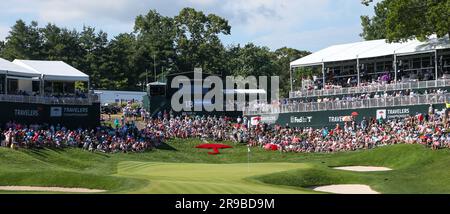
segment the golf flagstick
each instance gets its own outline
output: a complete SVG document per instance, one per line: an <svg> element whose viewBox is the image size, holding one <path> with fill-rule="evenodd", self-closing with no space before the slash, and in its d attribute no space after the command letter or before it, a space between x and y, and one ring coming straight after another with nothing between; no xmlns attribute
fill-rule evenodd
<svg viewBox="0 0 450 214"><path fill-rule="evenodd" d="M248 174L250 170L250 161L249 163L250 157L250 148L248 145Z"/></svg>

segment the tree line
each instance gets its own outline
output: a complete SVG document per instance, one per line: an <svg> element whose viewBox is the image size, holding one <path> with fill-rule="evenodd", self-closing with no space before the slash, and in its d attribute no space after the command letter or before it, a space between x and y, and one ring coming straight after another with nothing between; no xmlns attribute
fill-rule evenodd
<svg viewBox="0 0 450 214"><path fill-rule="evenodd" d="M371 17L367 16L361 16L361 22L363 31L360 35L366 40L385 39L389 42L395 42L404 41L415 38L423 41L431 35L435 35L440 38L450 35L450 0L382 0L375 4L374 9L375 15ZM361 3L368 6L374 1L372 0L361 0Z"/></svg>
<svg viewBox="0 0 450 214"><path fill-rule="evenodd" d="M147 14L136 16L133 32L122 33L109 40L107 32L85 25L81 31L60 27L50 23L41 28L35 20L28 24L19 19L12 27L5 41L0 41L0 57L10 60L19 59L46 60L61 60L88 74L91 78L91 87L95 89L124 90L142 90L145 84L166 75L180 72L193 71L195 67L200 67L206 72L223 76L230 75L280 76L281 82L289 82L289 62L311 53L285 47L272 51L268 48L250 43L245 45L230 45L225 47L218 36L231 34L231 27L227 20L214 14L205 14L192 8L184 8L174 17L163 16L154 10L150 10ZM286 95L290 88L290 84L280 84L281 94Z"/></svg>
<svg viewBox="0 0 450 214"><path fill-rule="evenodd" d="M91 88L98 89L123 90L143 90L145 83L173 73L191 71L196 67L200 67L206 72L223 76L230 75L280 76L281 83L289 83L289 62L311 53L286 47L272 51L266 47L252 44L224 46L219 37L231 35L231 27L226 19L214 14L205 14L192 8L184 8L174 17L163 16L154 10L150 10L147 14L136 16L133 32L122 33L109 40L107 33L86 25L81 31L60 27L50 23L41 28L35 20L28 24L19 19L12 27L5 41L0 41L0 57L7 59L62 60L91 76ZM383 0L374 5L375 16L361 16L362 31L361 36L366 40L385 39L389 42L403 41L413 38L423 40L434 33L440 38L450 34L450 0ZM303 77L319 73L310 69L297 69L294 73L294 79L299 80ZM281 95L286 96L291 84L280 84ZM370 5L374 0L360 0L363 4ZM294 81L294 87L299 86L301 81Z"/></svg>

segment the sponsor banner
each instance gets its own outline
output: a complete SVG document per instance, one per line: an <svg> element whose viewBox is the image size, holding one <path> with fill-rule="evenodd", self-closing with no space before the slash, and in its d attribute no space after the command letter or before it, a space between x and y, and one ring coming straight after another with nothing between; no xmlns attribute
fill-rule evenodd
<svg viewBox="0 0 450 214"><path fill-rule="evenodd" d="M378 109L376 112L376 119L385 119L400 118L404 118L408 117L411 113L410 108L401 108L397 109ZM414 112L413 112L414 114L416 113ZM423 111L422 113L424 113Z"/></svg>
<svg viewBox="0 0 450 214"><path fill-rule="evenodd" d="M328 117L329 124L330 123L335 123L348 122L353 121L353 120L352 116L345 115L347 116L332 116Z"/></svg>
<svg viewBox="0 0 450 214"><path fill-rule="evenodd" d="M260 121L261 123L270 124L275 124L278 119L278 114L273 114L275 115L264 115L260 116Z"/></svg>
<svg viewBox="0 0 450 214"><path fill-rule="evenodd" d="M290 121L290 122L294 124L297 123L310 123L312 122L312 118L314 117L310 116L291 116Z"/></svg>
<svg viewBox="0 0 450 214"><path fill-rule="evenodd" d="M50 117L62 117L62 107L51 107L50 113Z"/></svg>
<svg viewBox="0 0 450 214"><path fill-rule="evenodd" d="M261 118L260 116L255 116L257 117L251 117L251 124L252 126L256 126L259 125Z"/></svg>
<svg viewBox="0 0 450 214"><path fill-rule="evenodd" d="M35 123L44 124L63 124L67 127L75 128L94 127L100 125L100 103L95 103L91 105L51 105L27 103L4 102L0 102L0 112L4 112L0 116L0 125L12 121L24 124L31 124Z"/></svg>
<svg viewBox="0 0 450 214"><path fill-rule="evenodd" d="M312 127L319 128L333 126L337 124L342 124L348 121L354 121L359 124L363 118L369 119L373 118L380 119L404 118L410 115L415 115L418 113L427 113L429 108L429 104L424 105L403 106L393 107L378 108L356 109L341 110L327 111L305 112L290 113L270 114L264 114L260 122L262 122L265 117L275 116L277 120L269 125L275 124L284 125L288 124L292 127ZM439 104L433 105L434 109L445 109L446 105L444 104Z"/></svg>
<svg viewBox="0 0 450 214"><path fill-rule="evenodd" d="M89 110L89 108L85 107L64 107L63 110L63 115L65 116L82 117L88 116Z"/></svg>
<svg viewBox="0 0 450 214"><path fill-rule="evenodd" d="M386 119L387 117L387 110L385 109L379 109L381 110L377 110L376 113L376 117L377 121L379 119Z"/></svg>
<svg viewBox="0 0 450 214"><path fill-rule="evenodd" d="M39 111L38 109L14 109L14 116L23 117L38 117L40 116Z"/></svg>

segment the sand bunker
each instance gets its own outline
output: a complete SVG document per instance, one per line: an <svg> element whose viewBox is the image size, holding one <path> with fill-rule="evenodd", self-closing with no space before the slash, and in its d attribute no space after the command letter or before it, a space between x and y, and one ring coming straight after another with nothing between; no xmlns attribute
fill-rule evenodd
<svg viewBox="0 0 450 214"><path fill-rule="evenodd" d="M0 190L9 191L38 191L43 192L41 191L58 192L78 193L96 193L105 192L105 190L92 189L82 188L73 188L53 187L46 187L28 186L0 186Z"/></svg>
<svg viewBox="0 0 450 214"><path fill-rule="evenodd" d="M335 167L334 169L350 171L365 172L383 171L389 171L393 169L391 169L386 167L382 167L366 166L347 166L343 167Z"/></svg>
<svg viewBox="0 0 450 214"><path fill-rule="evenodd" d="M379 194L381 193L375 191L370 188L370 186L357 184L344 184L340 185L330 185L317 187L312 190L323 192L325 192L339 194Z"/></svg>

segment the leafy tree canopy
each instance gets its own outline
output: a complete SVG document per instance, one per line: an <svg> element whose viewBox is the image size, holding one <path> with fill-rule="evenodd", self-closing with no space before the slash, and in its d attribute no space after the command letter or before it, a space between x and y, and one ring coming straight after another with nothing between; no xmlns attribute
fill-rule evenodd
<svg viewBox="0 0 450 214"><path fill-rule="evenodd" d="M443 37L450 34L450 1L446 0L382 0L375 5L375 15L370 18L367 16L362 16L361 21L363 29L361 36L366 40L381 39L386 39L391 42L405 41L414 38L416 38L423 41L431 35L436 34L438 38ZM362 4L369 5L374 0L362 0Z"/></svg>
<svg viewBox="0 0 450 214"><path fill-rule="evenodd" d="M166 17L151 9L147 14L136 16L133 32L120 34L109 40L107 33L85 25L81 31L73 29L62 28L50 23L43 27L39 27L38 23L34 21L28 24L19 19L12 28L5 41L0 41L0 57L8 59L62 60L91 76L91 87L98 89L123 90L143 90L146 83L158 79L172 73L191 71L196 67L201 67L205 72L221 75L266 76L279 75L282 82L289 82L289 62L310 53L286 47L273 51L266 47L261 47L254 44L224 46L219 37L231 34L231 27L227 20L214 14L205 14L192 8L184 8L175 17ZM283 84L282 92L287 96L288 84Z"/></svg>

